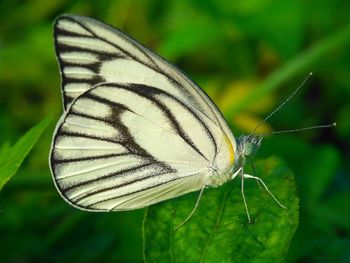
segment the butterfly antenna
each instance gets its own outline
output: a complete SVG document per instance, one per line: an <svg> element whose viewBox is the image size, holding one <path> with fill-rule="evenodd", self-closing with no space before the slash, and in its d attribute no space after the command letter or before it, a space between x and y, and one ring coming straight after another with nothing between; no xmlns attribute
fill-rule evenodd
<svg viewBox="0 0 350 263"><path fill-rule="evenodd" d="M311 71L309 74L303 81L294 91L290 96L286 99L274 110L258 124L253 130L250 134L250 136L254 134L259 127L263 124L271 117L283 107L301 88L305 86L305 85L309 80L313 74Z"/></svg>
<svg viewBox="0 0 350 263"><path fill-rule="evenodd" d="M316 129L324 128L328 128L335 127L336 125L335 121L334 123L324 125L320 125L307 127L294 129L278 131L274 131L267 134L275 134L290 133L302 131Z"/></svg>

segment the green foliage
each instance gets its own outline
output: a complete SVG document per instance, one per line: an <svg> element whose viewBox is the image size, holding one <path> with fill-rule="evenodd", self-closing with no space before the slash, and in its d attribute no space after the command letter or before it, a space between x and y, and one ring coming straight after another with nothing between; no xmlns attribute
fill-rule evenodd
<svg viewBox="0 0 350 263"><path fill-rule="evenodd" d="M335 251L341 251L342 247L346 244L346 240L340 242L333 232L333 228L338 230L343 230L347 231L349 224L344 220L350 216L349 210L344 204L348 191L328 192L334 183L333 178L339 168L341 157L334 146L327 145L309 146L293 138L282 136L268 139L264 142L259 153L259 157L269 156L272 150L278 155L288 160L288 166L298 175L296 179L301 200L301 222L295 236L289 252L289 260L294 262L296 258L301 258L307 255L309 250L320 250L319 254L312 256L319 262L329 262L333 259L337 259L336 262L342 262L341 256ZM323 247L324 242L338 245ZM334 248L339 245L339 250ZM279 145L278 149L274 145ZM310 236L315 237L310 240Z"/></svg>
<svg viewBox="0 0 350 263"><path fill-rule="evenodd" d="M239 103L231 107L226 114L229 117L246 108L256 101L262 98L275 89L279 87L293 75L304 71L308 68L314 64L319 60L340 48L338 47L349 45L350 41L350 24L341 30L321 41L316 45L293 59L289 61L289 63L277 70L267 78L257 91L253 93L249 96L245 98Z"/></svg>
<svg viewBox="0 0 350 263"><path fill-rule="evenodd" d="M24 159L28 154L43 132L51 121L52 117L51 116L44 119L39 123L27 132L11 147L9 143L5 143L2 147L0 151L0 192L3 187L8 181L16 172L22 163Z"/></svg>
<svg viewBox="0 0 350 263"><path fill-rule="evenodd" d="M204 19L202 19L197 22L192 23L189 25L185 23L180 24L174 33L168 36L162 43L159 47L159 52L164 56L170 59L175 59L186 54L193 52L200 46L204 44L207 45L213 44L214 40L222 37L222 32L215 27L211 22ZM192 38L187 36L192 35Z"/></svg>
<svg viewBox="0 0 350 263"><path fill-rule="evenodd" d="M144 257L146 262L283 262L288 249L289 244L298 224L298 211L299 207L293 175L278 158L270 158L256 162L256 172L263 177L268 186L288 208L284 210L276 204L266 192L260 191L255 182L246 182L245 192L253 220L252 224L248 223L240 192L240 183L239 178L216 189L206 189L197 210L191 219L181 228L174 230L187 216L194 207L198 193L194 193L150 207L146 211L143 230L144 238Z"/></svg>

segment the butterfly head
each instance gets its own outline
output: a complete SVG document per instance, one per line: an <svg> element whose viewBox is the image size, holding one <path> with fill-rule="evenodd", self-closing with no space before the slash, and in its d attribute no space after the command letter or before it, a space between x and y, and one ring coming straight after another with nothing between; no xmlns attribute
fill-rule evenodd
<svg viewBox="0 0 350 263"><path fill-rule="evenodd" d="M249 135L247 136L242 136L238 138L237 148L238 150L238 159L237 159L240 165L240 166L244 166L246 160L250 160L255 155L259 148L261 144L263 137L261 136Z"/></svg>

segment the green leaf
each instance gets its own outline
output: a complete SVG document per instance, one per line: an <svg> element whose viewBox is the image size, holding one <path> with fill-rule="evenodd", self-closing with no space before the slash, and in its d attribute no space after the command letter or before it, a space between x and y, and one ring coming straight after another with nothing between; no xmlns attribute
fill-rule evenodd
<svg viewBox="0 0 350 263"><path fill-rule="evenodd" d="M28 154L42 133L51 121L52 117L50 116L44 119L39 123L24 134L11 148L7 142L3 145L0 151L0 191L6 183L16 172L20 166L24 159Z"/></svg>
<svg viewBox="0 0 350 263"><path fill-rule="evenodd" d="M0 150L0 160L1 160L8 155L9 152L11 148L11 146L9 142L5 142L5 144L4 142Z"/></svg>
<svg viewBox="0 0 350 263"><path fill-rule="evenodd" d="M149 207L145 213L143 230L144 246L144 258L146 262L243 262L247 263L254 262L283 262L293 235L297 227L298 221L298 200L293 175L278 158L269 158L262 161L257 161L255 165L256 175L261 176L269 188L288 209L283 209L277 205L267 193L259 189L254 181L245 180L245 192L253 223L248 224L240 192L240 180L235 180L215 189L211 188L205 190L197 210L191 219L180 229L174 230L188 215L193 208L199 193L193 193Z"/></svg>

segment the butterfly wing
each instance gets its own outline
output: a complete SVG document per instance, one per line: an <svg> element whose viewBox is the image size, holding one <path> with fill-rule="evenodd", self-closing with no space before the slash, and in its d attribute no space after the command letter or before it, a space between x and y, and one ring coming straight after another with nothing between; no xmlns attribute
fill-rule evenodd
<svg viewBox="0 0 350 263"><path fill-rule="evenodd" d="M81 16L63 15L56 20L54 27L55 48L60 67L62 79L62 88L64 107L66 110L71 101L85 91L100 83L110 82L125 83L135 83L153 86L165 91L177 97L185 103L194 107L220 126L223 131L230 140L235 141L221 113L213 102L198 86L175 67L137 42L116 29L93 19Z"/></svg>
<svg viewBox="0 0 350 263"><path fill-rule="evenodd" d="M218 146L214 137L225 136L219 128L213 122L198 111L196 112L170 94L153 87L137 84L122 84L110 83L96 86L79 96L72 104L60 122L54 136L50 162L56 185L63 197L71 203L81 208L92 210L114 210L133 209L146 206L188 192L194 191L202 188L205 183L203 179L210 171L210 163L216 158ZM230 163L229 155L224 162ZM224 147L230 147L227 143Z"/></svg>
<svg viewBox="0 0 350 263"><path fill-rule="evenodd" d="M83 209L92 210L122 210L139 208L189 192L200 189L206 184L205 179L212 170L213 165L221 171L233 165L233 153L236 149L235 140L220 112L215 105L203 91L173 66L121 32L90 18L64 15L58 18L55 24L55 47L61 70L63 99L65 112L56 128L52 145L50 160L51 170L57 187L62 196L71 204Z"/></svg>

